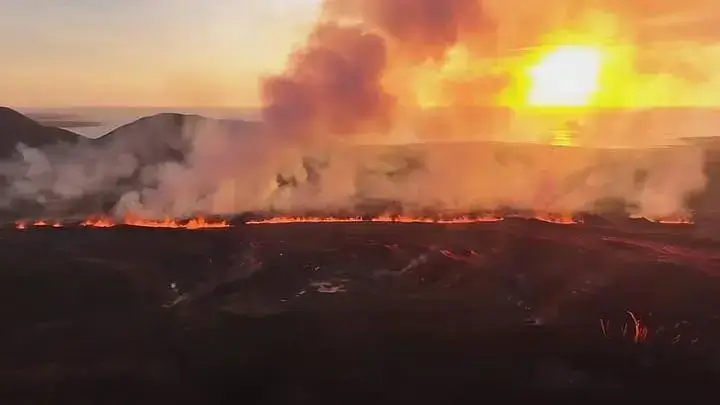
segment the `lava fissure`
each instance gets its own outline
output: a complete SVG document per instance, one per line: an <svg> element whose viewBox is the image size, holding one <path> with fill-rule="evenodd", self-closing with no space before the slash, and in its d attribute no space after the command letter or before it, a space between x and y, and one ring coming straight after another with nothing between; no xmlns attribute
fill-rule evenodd
<svg viewBox="0 0 720 405"><path fill-rule="evenodd" d="M364 223L435 224L445 225L462 224L497 223L510 219L517 219L534 220L552 224L571 225L585 224L583 216L568 214L542 213L535 213L531 215L500 215L492 214L431 217L427 216L397 215L361 216L286 216L282 215L241 221L246 225L299 224L346 223ZM56 228L69 227L75 225L88 228L110 228L120 226L128 226L150 228L162 228L196 230L207 229L221 229L233 227L229 220L221 219L211 220L204 217L198 217L187 219L172 218L168 217L160 219L145 218L129 215L121 219L105 216L90 217L80 222L71 223L66 221L41 219L35 220L23 220L15 222L15 228L21 229L51 227ZM694 225L693 219L689 218L681 218L645 219L651 223L679 225Z"/></svg>
<svg viewBox="0 0 720 405"><path fill-rule="evenodd" d="M231 224L225 220L209 220L203 217L198 217L184 220L180 219L167 218L161 219L143 219L129 216L122 219L117 219L105 216L89 218L81 222L71 224L56 220L52 221L46 220L18 221L14 224L17 229L39 228L46 227L60 228L74 226L90 228L111 228L119 226L127 226L149 228L185 229L190 230L230 228Z"/></svg>

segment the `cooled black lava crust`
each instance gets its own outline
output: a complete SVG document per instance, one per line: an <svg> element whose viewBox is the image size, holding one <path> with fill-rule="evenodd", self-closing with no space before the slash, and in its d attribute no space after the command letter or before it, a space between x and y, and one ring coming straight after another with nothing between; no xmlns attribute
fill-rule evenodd
<svg viewBox="0 0 720 405"><path fill-rule="evenodd" d="M463 225L350 223L338 224L239 225L233 228L201 231L128 228L92 229L72 228L0 231L0 321L0 374L2 403L168 403L182 401L252 403L411 403L480 401L499 393L510 399L581 396L647 399L682 392L684 398L705 393L720 376L720 260L720 243L702 236L691 226L631 224L620 226L547 224L523 219ZM639 319L648 336L636 343L628 310Z"/></svg>

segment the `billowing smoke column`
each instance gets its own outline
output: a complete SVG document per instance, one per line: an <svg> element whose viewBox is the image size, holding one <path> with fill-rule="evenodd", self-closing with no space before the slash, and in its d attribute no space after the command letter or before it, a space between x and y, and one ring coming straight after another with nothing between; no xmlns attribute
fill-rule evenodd
<svg viewBox="0 0 720 405"><path fill-rule="evenodd" d="M401 202L405 208L463 211L510 207L527 210L594 211L602 200L623 200L641 214L655 217L677 215L686 211L686 196L704 188L703 153L697 148L681 148L637 154L618 152L612 157L590 150L563 151L536 149L517 152L517 148L504 146L472 145L455 146L426 144L422 156L424 168L401 179L387 175L393 171L381 157L384 152L335 149L323 171L319 185L315 184L310 194L301 186L276 195L274 208L294 210L351 207L361 198ZM327 0L324 16L304 47L291 57L288 69L283 75L266 80L262 89L266 107L264 117L272 132L292 143L311 139L318 144L334 144L351 136L378 135L387 137L398 120L389 81L393 71L428 62L442 61L457 44L468 46L486 60L504 53L503 46L517 46L532 43L553 21L539 19L528 27L518 26L515 31L525 30L524 43L500 33L505 7L491 0L484 3L476 0ZM492 96L496 96L508 80L490 77ZM636 132L622 131L621 137L641 136ZM595 145L602 146L605 134L599 133ZM450 123L444 122L439 129L449 129ZM637 181L640 172L644 180Z"/></svg>
<svg viewBox="0 0 720 405"><path fill-rule="evenodd" d="M656 217L677 215L685 212L687 196L704 188L703 151L689 147L643 151L566 148L473 142L463 144L424 142L410 146L380 145L395 138L400 130L432 132L433 138L443 138L444 132L460 132L478 142L473 125L482 125L493 117L474 109L461 120L425 121L407 113L403 98L422 84L413 73L417 66L432 67L442 63L459 44L478 60L494 60L513 47L531 44L554 24L552 18L541 18L521 0L327 0L321 17L302 47L291 55L283 74L262 79L262 126L239 129L226 123L199 119L182 125L182 159L138 159L137 141L130 148L123 139L104 146L23 151L24 162L5 162L10 188L6 200L33 200L39 203L72 200L99 192L118 193L115 212L149 216L185 216L198 212L227 214L245 211L352 211L369 201L393 201L407 210L466 211L505 208L550 211L594 211L606 200L621 200L638 214ZM453 100L492 100L508 83L507 73L494 73L449 86ZM606 138L639 138L648 126L605 129L600 125L592 131L592 145L607 146ZM511 126L516 131L536 130L532 121ZM164 135L152 128L135 141ZM494 139L507 140L508 133L494 134Z"/></svg>
<svg viewBox="0 0 720 405"><path fill-rule="evenodd" d="M394 64L405 62L411 64L443 59L447 51L462 38L493 36L492 23L483 11L480 2L471 0L327 0L324 16L308 39L304 47L291 56L287 70L283 75L266 79L263 84L262 97L265 105L263 117L272 132L281 136L300 138L331 138L352 135L387 134L392 128L395 110L395 98L385 87L386 74Z"/></svg>
<svg viewBox="0 0 720 405"><path fill-rule="evenodd" d="M382 87L382 78L387 62L387 49L383 39L356 26L346 27L333 23L326 23L317 27L308 40L306 47L292 56L286 75L268 78L263 85L262 97L266 105L263 111L263 116L271 135L304 140L329 136L347 136L365 133L386 133L390 128L394 99Z"/></svg>
<svg viewBox="0 0 720 405"><path fill-rule="evenodd" d="M447 50L463 39L480 36L486 39L495 34L494 23L486 14L481 2L474 0L450 0L446 1L430 0L368 0L329 0L326 7L328 14L336 18L343 18L351 20L360 20L364 26L377 30L391 42L399 56L419 62L428 59L443 59Z"/></svg>

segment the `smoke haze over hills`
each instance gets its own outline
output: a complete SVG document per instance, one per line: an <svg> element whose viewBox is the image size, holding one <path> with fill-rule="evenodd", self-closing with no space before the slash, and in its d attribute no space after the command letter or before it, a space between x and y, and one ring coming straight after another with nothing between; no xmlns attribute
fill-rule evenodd
<svg viewBox="0 0 720 405"><path fill-rule="evenodd" d="M703 150L698 147L622 150L571 148L479 142L463 143L430 143L401 146L364 146L336 143L306 151L300 146L290 147L278 135L267 135L267 126L248 122L215 120L197 116L163 114L146 118L119 129L96 141L20 148L16 157L3 161L3 171L9 184L4 194L6 208L24 201L37 204L43 213L53 213L77 210L77 203L90 197L105 196L102 202L119 214L130 212L151 217L192 215L199 212L220 214L274 210L293 212L322 211L355 211L369 201L399 202L406 211L432 210L436 212L479 211L503 208L550 211L593 211L605 199L623 200L639 214L650 216L668 216L686 214L686 199L705 186Z"/></svg>
<svg viewBox="0 0 720 405"><path fill-rule="evenodd" d="M621 201L629 213L653 217L687 215L687 199L703 191L707 181L704 149L691 145L639 150L638 146L663 143L669 138L707 134L718 115L697 115L694 109L681 120L667 110L597 109L590 113L536 114L529 110L488 107L512 86L511 69L491 70L475 77L441 81L442 113L417 113L414 96L431 76L420 76L445 69L444 63L459 52L471 61L497 61L518 47L541 42L545 33L557 27L554 3L548 5L547 19L523 20L538 13L516 2L461 0L327 0L322 16L302 45L290 55L284 71L262 78L260 123L164 113L134 122L95 141L77 145L21 146L16 156L2 163L7 182L6 207L26 200L50 209L100 194L114 196L114 212L151 216L187 216L198 212L226 214L248 211L353 211L369 201L393 202L408 210L459 212L501 209L572 212L597 210L602 201ZM629 34L614 25L621 23L636 37L651 42L636 9L609 2L571 12L591 32L607 39ZM682 82L688 101L703 101L705 95L693 85L707 79L690 73L703 66L692 61L673 76ZM654 99L653 88L680 89L664 82L665 72L645 72L631 93ZM570 131L579 148L547 147L549 133ZM416 146L361 146L393 143L399 138L416 140ZM600 6L617 13L611 22ZM546 144L542 146L517 146L512 143ZM449 144L447 140L465 140L464 144ZM632 150L610 150L618 146L636 148ZM20 144L26 134L16 134Z"/></svg>

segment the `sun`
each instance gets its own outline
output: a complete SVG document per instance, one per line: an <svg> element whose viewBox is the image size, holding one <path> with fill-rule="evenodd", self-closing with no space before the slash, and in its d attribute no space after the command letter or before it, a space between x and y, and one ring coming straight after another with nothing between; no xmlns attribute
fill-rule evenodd
<svg viewBox="0 0 720 405"><path fill-rule="evenodd" d="M570 45L555 48L541 58L539 62L529 68L527 72L530 80L530 87L527 101L528 105L538 107L581 107L589 105L599 89L599 84L602 67L603 57L601 49L590 46Z"/></svg>

